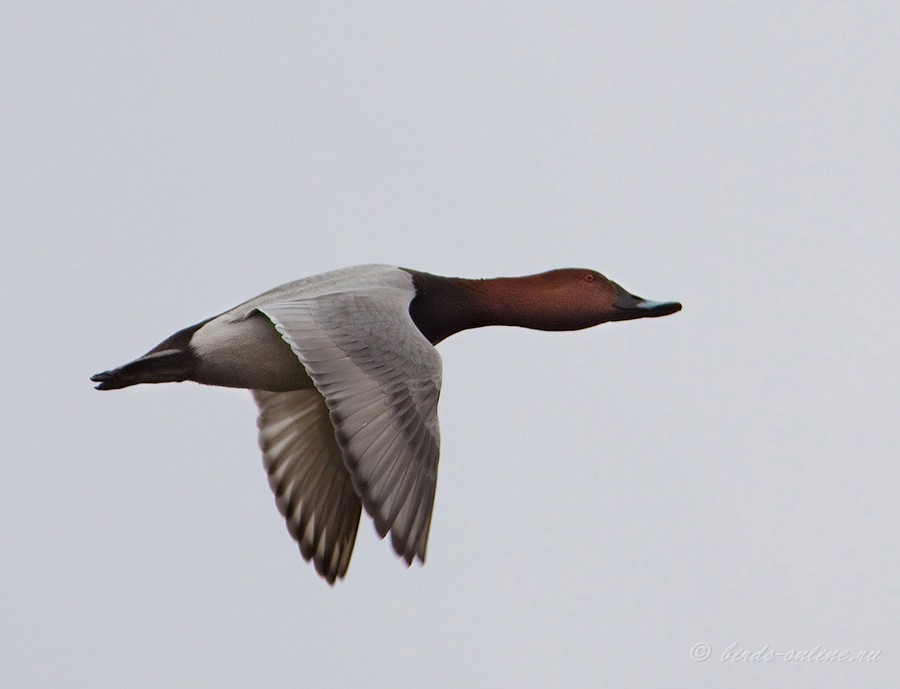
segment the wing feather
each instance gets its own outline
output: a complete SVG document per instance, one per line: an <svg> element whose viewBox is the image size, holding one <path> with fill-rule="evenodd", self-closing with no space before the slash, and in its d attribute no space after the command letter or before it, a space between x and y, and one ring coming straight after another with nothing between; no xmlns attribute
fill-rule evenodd
<svg viewBox="0 0 900 689"><path fill-rule="evenodd" d="M259 441L270 486L274 493L279 511L285 517L289 533L298 543L302 556L313 563L317 571L330 583L345 576L357 533L361 504L342 459L325 401L317 391L311 389L285 392L253 391L254 396L259 407Z"/></svg>
<svg viewBox="0 0 900 689"><path fill-rule="evenodd" d="M409 564L415 557L424 562L435 491L439 450L437 410L441 379L440 356L414 325L408 311L414 291L410 280L399 278L396 283L258 306L259 311L268 316L302 362L327 406L342 457L355 489L382 537L391 532L392 547Z"/></svg>

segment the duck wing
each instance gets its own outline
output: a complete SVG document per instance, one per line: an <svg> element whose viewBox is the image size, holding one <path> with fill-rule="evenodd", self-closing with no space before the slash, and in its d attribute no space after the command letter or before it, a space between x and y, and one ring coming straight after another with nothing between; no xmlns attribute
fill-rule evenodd
<svg viewBox="0 0 900 689"><path fill-rule="evenodd" d="M403 279L398 269L397 279L378 285L257 306L258 310L269 317L306 369L327 406L336 439L353 486L382 538L390 531L394 549L409 565L415 557L424 562L434 499L439 451L437 408L441 382L441 360L436 350L414 325L409 313L409 303L416 294L410 279Z"/></svg>
<svg viewBox="0 0 900 689"><path fill-rule="evenodd" d="M289 532L299 545L302 556L308 561L312 560L318 573L331 584L346 574L357 533L361 506L342 459L324 399L315 389L282 392L252 391L259 408L259 441L270 486L275 493L278 509L285 518Z"/></svg>

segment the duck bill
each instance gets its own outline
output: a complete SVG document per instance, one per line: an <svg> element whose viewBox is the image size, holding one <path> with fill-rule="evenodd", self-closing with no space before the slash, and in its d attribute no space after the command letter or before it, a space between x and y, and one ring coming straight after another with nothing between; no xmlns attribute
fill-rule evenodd
<svg viewBox="0 0 900 689"><path fill-rule="evenodd" d="M612 321L628 320L642 318L666 316L681 310L683 306L678 302L664 302L647 300L628 292L616 284L618 296L614 305Z"/></svg>

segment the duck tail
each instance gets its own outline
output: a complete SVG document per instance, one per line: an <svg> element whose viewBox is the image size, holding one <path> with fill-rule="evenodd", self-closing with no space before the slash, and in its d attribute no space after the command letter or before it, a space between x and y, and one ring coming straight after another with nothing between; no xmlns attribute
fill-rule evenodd
<svg viewBox="0 0 900 689"><path fill-rule="evenodd" d="M191 353L182 349L169 349L158 351L152 351L141 357L120 367L93 375L90 380L97 383L96 390L111 390L123 388L138 384L151 383L178 382L186 380L191 373L192 363Z"/></svg>
<svg viewBox="0 0 900 689"><path fill-rule="evenodd" d="M190 342L194 333L213 318L209 318L201 322L178 331L141 357L120 367L91 376L91 381L98 383L96 390L113 390L146 383L180 382L189 379L195 368L196 360Z"/></svg>

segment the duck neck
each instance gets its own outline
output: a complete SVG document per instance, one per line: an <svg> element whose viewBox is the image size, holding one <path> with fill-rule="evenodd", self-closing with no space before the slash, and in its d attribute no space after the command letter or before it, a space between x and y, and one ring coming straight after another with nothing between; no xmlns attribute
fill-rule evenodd
<svg viewBox="0 0 900 689"><path fill-rule="evenodd" d="M410 304L410 314L416 326L433 345L462 330L495 325L516 326L542 330L567 330L585 327L589 324L570 324L560 319L558 312L548 306L539 276L508 278L478 279L450 278L411 271L416 289L416 296Z"/></svg>

